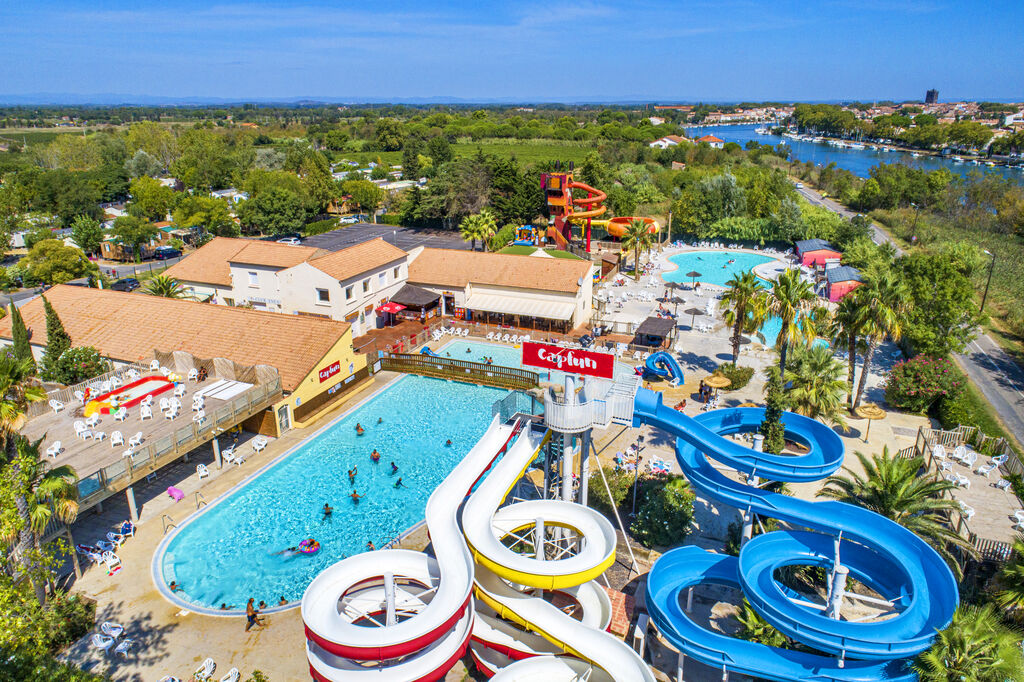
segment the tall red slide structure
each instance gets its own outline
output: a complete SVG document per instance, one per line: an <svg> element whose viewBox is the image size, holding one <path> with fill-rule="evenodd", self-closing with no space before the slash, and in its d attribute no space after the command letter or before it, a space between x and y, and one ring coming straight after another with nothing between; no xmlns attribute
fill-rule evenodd
<svg viewBox="0 0 1024 682"><path fill-rule="evenodd" d="M574 180L572 163L567 170L541 174L541 180L550 214L554 220L548 231L548 236L563 250L572 239L571 225L573 221L586 223L586 250L590 252L591 240L591 221L605 213L608 209L603 203L607 198L606 193L580 182ZM573 189L586 193L586 196L573 196Z"/></svg>

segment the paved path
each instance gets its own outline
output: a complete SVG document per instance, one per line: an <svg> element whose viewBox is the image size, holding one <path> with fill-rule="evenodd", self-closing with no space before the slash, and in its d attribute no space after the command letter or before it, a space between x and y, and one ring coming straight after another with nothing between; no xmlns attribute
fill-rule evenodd
<svg viewBox="0 0 1024 682"><path fill-rule="evenodd" d="M983 333L967 346L965 353L954 356L968 376L994 408L1005 426L1020 443L1024 443L1024 370L990 337ZM828 198L822 198L818 192L805 187L797 191L813 204L825 207L846 217L852 217L855 213ZM877 243L889 243L896 247L897 254L903 253L888 234L879 226L872 222L873 240Z"/></svg>

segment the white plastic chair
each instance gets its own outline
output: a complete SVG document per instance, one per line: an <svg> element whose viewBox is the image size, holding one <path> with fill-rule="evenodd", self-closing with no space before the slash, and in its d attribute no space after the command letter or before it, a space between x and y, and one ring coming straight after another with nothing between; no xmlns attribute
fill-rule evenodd
<svg viewBox="0 0 1024 682"><path fill-rule="evenodd" d="M108 542L112 543L115 547L119 547L124 541L124 536L118 533L111 531L106 533L106 538ZM105 631L103 633L116 637L118 636Z"/></svg>
<svg viewBox="0 0 1024 682"><path fill-rule="evenodd" d="M120 558L112 551L105 551L103 555L102 561L106 567L109 574L117 568L121 567L122 564Z"/></svg>
<svg viewBox="0 0 1024 682"><path fill-rule="evenodd" d="M199 372L197 368L193 368L188 371L187 377L187 381L197 381Z"/></svg>
<svg viewBox="0 0 1024 682"><path fill-rule="evenodd" d="M989 474L994 471L998 469L998 465L990 462L990 463L979 466L976 470L976 473L985 477L988 478Z"/></svg>
<svg viewBox="0 0 1024 682"><path fill-rule="evenodd" d="M961 510L964 516L967 520L971 519L975 513L975 511L973 508L961 501L958 503Z"/></svg>
<svg viewBox="0 0 1024 682"><path fill-rule="evenodd" d="M123 407L119 407L114 413L114 417L117 421L122 422L126 420L128 416L128 412L127 408Z"/></svg>
<svg viewBox="0 0 1024 682"><path fill-rule="evenodd" d="M173 405L165 414L165 418L173 420L179 415L179 408Z"/></svg>
<svg viewBox="0 0 1024 682"><path fill-rule="evenodd" d="M207 467L203 464L199 464L196 468L197 474L200 479L204 478L209 476L209 472Z"/></svg>
<svg viewBox="0 0 1024 682"><path fill-rule="evenodd" d="M259 452L263 450L267 446L268 442L266 438L262 436L258 436L252 440L252 448L254 452Z"/></svg>
<svg viewBox="0 0 1024 682"><path fill-rule="evenodd" d="M199 411L204 409L205 405L205 400L203 396L194 396L192 403L192 411Z"/></svg>
<svg viewBox="0 0 1024 682"><path fill-rule="evenodd" d="M148 418L152 420L153 416L151 407L148 405L144 405L140 407L140 421Z"/></svg>
<svg viewBox="0 0 1024 682"><path fill-rule="evenodd" d="M128 652L133 648L134 644L134 640L127 638L118 644L114 651L114 655L119 655L127 659Z"/></svg>
<svg viewBox="0 0 1024 682"><path fill-rule="evenodd" d="M105 655L109 655L111 647L113 647L115 643L115 639L111 637L97 633L92 635L91 639L91 643L93 647L103 650Z"/></svg>
<svg viewBox="0 0 1024 682"><path fill-rule="evenodd" d="M1000 467L1008 461L1008 456L1004 454L1005 455L1000 455L991 459L991 463L995 464Z"/></svg>
<svg viewBox="0 0 1024 682"><path fill-rule="evenodd" d="M160 364L158 360L154 359L155 360L152 360L149 366L149 370L156 371L160 369Z"/></svg>
<svg viewBox="0 0 1024 682"><path fill-rule="evenodd" d="M204 682L211 679L216 669L216 664L213 659L208 657L200 665L196 670L194 674L194 679L200 682Z"/></svg>
<svg viewBox="0 0 1024 682"><path fill-rule="evenodd" d="M964 463L967 456L967 449L965 445L959 445L954 448L952 455L953 459L959 462Z"/></svg>
<svg viewBox="0 0 1024 682"><path fill-rule="evenodd" d="M103 634L110 637L117 638L124 632L124 627L119 624L109 621L101 623L100 629Z"/></svg>
<svg viewBox="0 0 1024 682"><path fill-rule="evenodd" d="M133 435L128 441L128 445L133 448L140 446L143 440L143 433L140 431Z"/></svg>
<svg viewBox="0 0 1024 682"><path fill-rule="evenodd" d="M140 404L143 406L151 406L153 403L153 394L147 394L142 400Z"/></svg>
<svg viewBox="0 0 1024 682"><path fill-rule="evenodd" d="M74 390L73 394L77 401L78 401L84 405L86 401L85 402L84 392L80 390Z"/></svg>
<svg viewBox="0 0 1024 682"><path fill-rule="evenodd" d="M956 484L960 487L969 489L971 485L971 482L969 478L961 474L955 474L956 478Z"/></svg>
<svg viewBox="0 0 1024 682"><path fill-rule="evenodd" d="M1009 481L1001 477L1000 480L994 484L995 488L1005 491L1009 489L1011 485Z"/></svg>
<svg viewBox="0 0 1024 682"><path fill-rule="evenodd" d="M95 413L90 416L86 418L85 423L86 427L92 428L98 425L100 421L99 413Z"/></svg>
<svg viewBox="0 0 1024 682"><path fill-rule="evenodd" d="M192 420L198 425L202 425L207 419L205 414L205 410L201 409L193 416Z"/></svg>
<svg viewBox="0 0 1024 682"><path fill-rule="evenodd" d="M56 414L65 408L64 403L54 399L49 400L49 405L53 410L55 414Z"/></svg>
<svg viewBox="0 0 1024 682"><path fill-rule="evenodd" d="M158 405L161 412L166 412L170 407L170 401L166 398L161 398Z"/></svg>
<svg viewBox="0 0 1024 682"><path fill-rule="evenodd" d="M63 450L61 441L57 440L59 441L55 441L46 449L45 454L55 459L59 454Z"/></svg>
<svg viewBox="0 0 1024 682"><path fill-rule="evenodd" d="M184 384L178 384L175 388L173 392L175 396L184 396L187 390Z"/></svg>
<svg viewBox="0 0 1024 682"><path fill-rule="evenodd" d="M232 668L229 672L220 678L220 682L239 682L240 678L240 671L236 668Z"/></svg>

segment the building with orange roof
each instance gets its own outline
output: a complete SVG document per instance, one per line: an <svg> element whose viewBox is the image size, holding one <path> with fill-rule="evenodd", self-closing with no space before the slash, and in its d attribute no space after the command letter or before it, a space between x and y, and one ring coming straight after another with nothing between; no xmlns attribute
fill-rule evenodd
<svg viewBox="0 0 1024 682"><path fill-rule="evenodd" d="M710 135L705 135L696 139L696 143L706 143L713 148L720 149L724 147L724 140L717 137L709 134Z"/></svg>

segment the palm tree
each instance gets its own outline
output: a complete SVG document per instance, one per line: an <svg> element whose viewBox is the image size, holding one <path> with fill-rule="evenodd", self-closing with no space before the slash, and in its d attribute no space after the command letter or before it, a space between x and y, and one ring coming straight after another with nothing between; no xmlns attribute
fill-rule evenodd
<svg viewBox="0 0 1024 682"><path fill-rule="evenodd" d="M842 378L844 370L843 363L832 356L831 350L827 346L819 345L810 348L798 347L793 354L785 375L786 380L790 385L787 396L789 406L797 413L814 418L822 419L842 427L844 431L848 429L843 413L843 395L846 386Z"/></svg>
<svg viewBox="0 0 1024 682"><path fill-rule="evenodd" d="M946 480L917 475L923 464L922 458L903 458L891 456L886 447L881 454L869 458L861 452L854 452L865 474L854 472L844 467L846 475L831 475L817 496L840 501L866 508L899 524L918 535L942 556L959 578L963 573L950 550L952 545L969 554L975 553L973 546L945 523L945 515L960 508L953 498L942 496L954 486Z"/></svg>
<svg viewBox="0 0 1024 682"><path fill-rule="evenodd" d="M858 297L858 289L842 298L832 314L828 329L828 335L832 342L847 349L848 357L847 390L847 403L852 409L854 396L857 351L860 338L860 333L864 323L863 316L863 309Z"/></svg>
<svg viewBox="0 0 1024 682"><path fill-rule="evenodd" d="M1014 542L1011 554L1012 558L1001 568L998 577L998 583L1001 589L995 594L995 600L998 605L1008 611L1015 618L1020 621L1024 614L1024 535L1018 535Z"/></svg>
<svg viewBox="0 0 1024 682"><path fill-rule="evenodd" d="M931 647L917 658L914 668L922 682L949 682L967 680L974 682L1001 682L1024 679L1024 662L1020 649L1020 633L1003 625L991 604L980 607L962 605L957 610L950 626L938 633Z"/></svg>
<svg viewBox="0 0 1024 682"><path fill-rule="evenodd" d="M484 250L487 251L487 240L494 235L497 229L496 221L492 212L485 208L478 213L466 216L459 225L460 232L462 237L465 241L472 241L472 248L475 252L476 246L476 240L480 238L483 242Z"/></svg>
<svg viewBox="0 0 1024 682"><path fill-rule="evenodd" d="M634 254L634 272L635 280L639 282L640 270L640 256L642 251L649 247L653 239L648 226L641 220L633 220L626 227L622 239L622 246L626 251L633 250Z"/></svg>
<svg viewBox="0 0 1024 682"><path fill-rule="evenodd" d="M189 293L181 282L173 277L163 274L152 277L147 283L143 290L144 293L154 296L175 299L191 299L195 297Z"/></svg>
<svg viewBox="0 0 1024 682"><path fill-rule="evenodd" d="M78 476L72 467L65 465L48 469L39 452L39 441L32 442L24 438L18 438L18 448L19 456L22 460L22 473L25 489L29 494L31 525L37 547L41 536L47 526L54 518L65 523L73 523L77 517L79 507L78 502Z"/></svg>
<svg viewBox="0 0 1024 682"><path fill-rule="evenodd" d="M741 612L736 617L741 629L736 633L736 637L743 640L783 649L788 643L788 638L769 623L751 607L748 601L744 599L741 605Z"/></svg>
<svg viewBox="0 0 1024 682"><path fill-rule="evenodd" d="M751 270L733 276L727 283L727 288L722 297L722 305L725 309L724 317L726 322L732 326L733 332L731 339L733 354L733 364L737 366L743 333L757 329L764 320L765 292L760 279Z"/></svg>
<svg viewBox="0 0 1024 682"><path fill-rule="evenodd" d="M781 329L774 343L780 354L779 368L784 374L789 345L796 343L808 343L817 337L816 315L809 314L813 304L817 299L809 283L803 280L799 269L789 269L780 274L769 291L767 302L767 313L781 319Z"/></svg>
<svg viewBox="0 0 1024 682"><path fill-rule="evenodd" d="M44 400L46 395L41 386L33 382L34 366L28 359L19 360L9 353L2 353L0 357L0 437L3 441L5 459L10 465L10 473L13 480L20 480L24 476L18 454L17 433L26 421L26 412L28 404ZM32 575L33 561L29 555L33 542L30 505L28 498L20 491L14 491L14 505L19 524L14 549L15 556ZM32 581L36 596L41 604L45 602L45 587L40 583Z"/></svg>
<svg viewBox="0 0 1024 682"><path fill-rule="evenodd" d="M866 380L873 354L878 345L888 336L898 342L902 333L902 321L907 309L908 293L905 283L890 271L886 271L857 288L859 295L857 299L862 308L864 321L862 333L866 341L860 378L853 406L855 408L859 406L866 384Z"/></svg>

